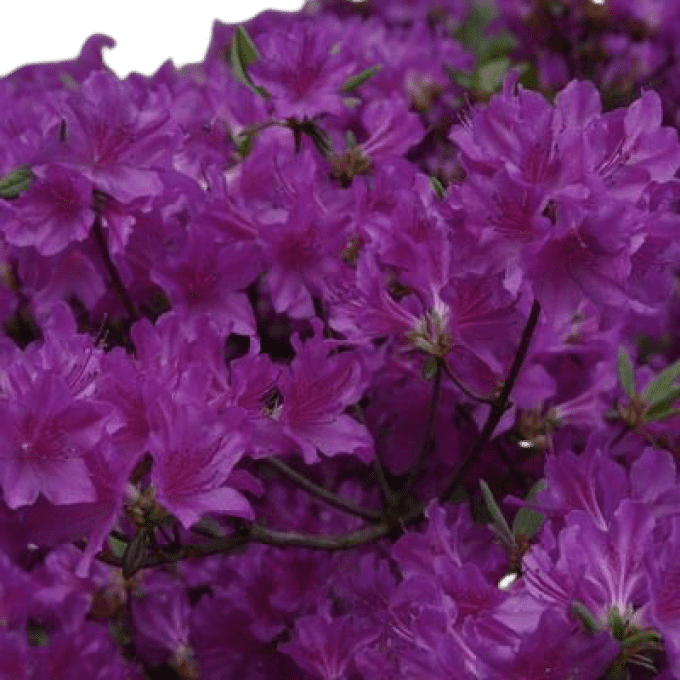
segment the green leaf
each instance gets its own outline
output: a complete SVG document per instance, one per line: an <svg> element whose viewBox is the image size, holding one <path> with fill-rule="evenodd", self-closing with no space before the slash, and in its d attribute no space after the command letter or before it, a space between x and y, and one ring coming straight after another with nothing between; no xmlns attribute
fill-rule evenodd
<svg viewBox="0 0 680 680"><path fill-rule="evenodd" d="M485 504L493 520L493 523L497 534L506 545L510 546L514 545L514 537L494 497L492 492L484 480L480 480L480 486Z"/></svg>
<svg viewBox="0 0 680 680"><path fill-rule="evenodd" d="M128 544L124 541L112 536L109 536L108 539L109 546L113 554L120 559L122 559Z"/></svg>
<svg viewBox="0 0 680 680"><path fill-rule="evenodd" d="M446 194L446 190L443 184L440 179L434 176L430 176L430 180L433 190L435 194L438 199L442 199Z"/></svg>
<svg viewBox="0 0 680 680"><path fill-rule="evenodd" d="M680 361L677 361L662 371L652 382L648 384L642 396L646 404L650 407L658 403L667 399L674 387L673 383L680 375Z"/></svg>
<svg viewBox="0 0 680 680"><path fill-rule="evenodd" d="M247 71L248 66L254 63L260 59L260 55L254 43L244 28L240 25L235 32L229 50L229 59L232 70L237 78L251 89L264 97L270 97L265 89L254 84Z"/></svg>
<svg viewBox="0 0 680 680"><path fill-rule="evenodd" d="M254 43L243 26L239 26L236 30L232 41L231 52L232 60L236 60L239 67L243 70L260 59L260 55Z"/></svg>
<svg viewBox="0 0 680 680"><path fill-rule="evenodd" d="M18 197L24 191L29 187L34 177L33 173L29 165L20 165L9 173L0 179L0 198L11 199Z"/></svg>
<svg viewBox="0 0 680 680"><path fill-rule="evenodd" d="M521 507L516 514L513 521L512 530L513 536L517 536L520 532L525 536L529 538L533 537L541 528L545 519L545 515L528 507ZM530 502L534 500L538 493L547 487L547 483L545 479L539 479L532 487L526 497L525 500Z"/></svg>
<svg viewBox="0 0 680 680"><path fill-rule="evenodd" d="M341 87L341 91L345 93L352 93L359 87L380 71L382 67L379 63L349 78Z"/></svg>
<svg viewBox="0 0 680 680"><path fill-rule="evenodd" d="M467 71L458 70L445 65L445 69L452 80L463 89L468 90L473 88L474 84L474 75Z"/></svg>
<svg viewBox="0 0 680 680"><path fill-rule="evenodd" d="M620 383L623 388L626 395L631 398L635 391L634 368L632 362L624 347L620 347L618 354L617 371Z"/></svg>
<svg viewBox="0 0 680 680"><path fill-rule="evenodd" d="M646 422L662 420L670 418L680 413L680 409L671 407L671 405L680 395L680 388L675 388L668 400L664 400L656 404L647 410L644 415L644 421Z"/></svg>
<svg viewBox="0 0 680 680"><path fill-rule="evenodd" d="M144 561L148 540L148 535L144 530L140 530L126 547L125 551L122 558L122 571L124 579L131 578L141 567Z"/></svg>
<svg viewBox="0 0 680 680"><path fill-rule="evenodd" d="M495 8L491 3L483 2L475 2L472 7L465 22L454 34L454 38L477 56L481 55L487 46L488 40L485 36L485 30L487 26L497 13Z"/></svg>
<svg viewBox="0 0 680 680"><path fill-rule="evenodd" d="M317 149L324 157L328 158L332 153L332 147L330 139L327 133L318 126L314 124L306 132L311 139Z"/></svg>
<svg viewBox="0 0 680 680"><path fill-rule="evenodd" d="M475 84L477 88L485 92L492 93L500 89L504 77L511 63L509 57L502 57L493 60L480 67L475 74Z"/></svg>

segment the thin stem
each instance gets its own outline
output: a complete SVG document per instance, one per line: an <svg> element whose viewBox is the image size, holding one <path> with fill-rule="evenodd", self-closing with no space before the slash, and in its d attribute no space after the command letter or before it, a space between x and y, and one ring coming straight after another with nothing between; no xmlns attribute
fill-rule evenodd
<svg viewBox="0 0 680 680"><path fill-rule="evenodd" d="M448 364L445 358L443 361L443 368L447 375L464 394L475 401L488 404L493 404L496 398L492 397L488 397L477 394L464 385L448 365Z"/></svg>
<svg viewBox="0 0 680 680"><path fill-rule="evenodd" d="M482 430L475 443L463 460L459 468L440 494L439 499L441 503L448 502L453 495L468 468L475 461L490 439L494 430L504 414L510 393L517 379L520 370L528 351L529 345L537 324L540 311L540 303L534 299L514 360L498 397L491 406L490 412Z"/></svg>
<svg viewBox="0 0 680 680"><path fill-rule="evenodd" d="M139 319L139 314L127 290L111 257L106 238L104 234L100 215L97 213L93 225L93 233L97 242L114 289L124 307L131 323Z"/></svg>
<svg viewBox="0 0 680 680"><path fill-rule="evenodd" d="M438 357L435 372L433 379L432 391L424 434L415 460L409 471L405 482L399 494L397 501L397 507L402 509L407 498L415 483L419 471L423 466L435 434L435 420L441 392L442 375L443 361Z"/></svg>
<svg viewBox="0 0 680 680"><path fill-rule="evenodd" d="M394 510L396 503L396 496L387 479L383 465L380 457L379 446L379 441L375 442L375 456L373 464L374 471L380 488L383 513L386 517L390 517L394 514ZM366 419L363 411L359 404L355 404L354 409L355 416L362 424L366 426Z"/></svg>
<svg viewBox="0 0 680 680"><path fill-rule="evenodd" d="M379 512L358 506L346 499L332 492L317 484L295 470L279 459L271 457L266 459L266 462L290 480L311 494L321 499L329 505L344 511L350 514L367 520L373 522L378 522L382 519Z"/></svg>
<svg viewBox="0 0 680 680"><path fill-rule="evenodd" d="M374 462L374 470L380 487L383 506L384 511L388 513L388 515L392 513L396 505L396 498L394 492L388 483L382 463L378 452L376 449L376 456Z"/></svg>
<svg viewBox="0 0 680 680"><path fill-rule="evenodd" d="M253 523L245 526L238 533L222 538L215 538L200 544L181 545L174 554L147 554L140 563L139 569L191 559L232 552L252 543L256 543L282 547L301 547L318 550L347 550L367 544L389 536L394 530L394 521L381 521L358 530L329 536L278 531ZM472 463L488 441L506 408L506 404L528 350L531 338L535 329L540 311L540 304L534 300L516 355L498 399L491 405L491 412L479 437L456 473L440 496L440 502L446 502L455 490L468 466ZM420 519L429 502L428 498L400 516L400 523L402 527ZM115 566L122 566L122 561L106 550L98 555L99 560ZM434 416L428 416L427 437L420 451L426 450L432 435ZM433 396L430 413L435 412L440 387L433 388ZM76 543L81 548L83 543Z"/></svg>
<svg viewBox="0 0 680 680"><path fill-rule="evenodd" d="M529 492L530 486L522 473L517 468L503 445L497 439L493 442L501 458L510 472L515 481L525 494ZM457 408L458 413L462 415L467 421L473 424L475 422L470 413L462 406L458 403Z"/></svg>

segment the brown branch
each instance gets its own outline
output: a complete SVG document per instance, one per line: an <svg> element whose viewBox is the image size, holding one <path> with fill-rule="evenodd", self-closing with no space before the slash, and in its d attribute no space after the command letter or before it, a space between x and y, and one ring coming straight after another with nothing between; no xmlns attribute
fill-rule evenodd
<svg viewBox="0 0 680 680"><path fill-rule="evenodd" d="M448 376L461 391L467 396L477 402L489 404L493 404L496 399L493 397L488 397L477 394L464 385L449 366L445 358L443 361L443 366L445 371Z"/></svg>
<svg viewBox="0 0 680 680"><path fill-rule="evenodd" d="M399 494L397 501L397 509L403 508L408 496L414 485L419 471L422 467L424 463L433 438L435 433L435 419L441 391L443 361L437 357L435 374L433 378L432 394L429 405L427 419L425 429L419 450L416 458L408 473L408 475Z"/></svg>
<svg viewBox="0 0 680 680"><path fill-rule="evenodd" d="M100 215L97 213L93 225L93 233L98 245L113 287L127 314L131 322L138 320L140 316L127 290L111 257L106 238L104 234Z"/></svg>
<svg viewBox="0 0 680 680"><path fill-rule="evenodd" d="M299 547L317 550L346 550L368 544L391 535L396 527L394 521L384 520L354 531L332 535L308 534L273 530L255 523L240 526L236 533L229 536L214 538L200 544L179 545L173 554L149 553L140 560L139 569L177 562L181 560L199 558L242 550L249 542L281 547ZM486 444L505 411L508 399L528 350L531 338L535 329L540 311L540 303L534 301L514 360L499 396L491 407L491 412L480 435L458 470L439 497L440 502L446 502L458 486L464 473ZM431 500L427 499L400 516L399 525L403 528L408 524L419 520ZM114 557L107 548L96 557L107 564L122 566L122 560ZM427 438L421 449L426 451L432 434L434 415L430 415L428 419ZM435 413L440 387L434 385L430 413ZM83 547L84 542L77 542L78 547Z"/></svg>
<svg viewBox="0 0 680 680"><path fill-rule="evenodd" d="M329 505L344 511L350 514L367 520L373 522L378 522L382 519L379 512L359 506L310 480L310 479L299 473L279 459L273 457L265 459L267 463L273 467L280 473L299 486L311 494L321 499Z"/></svg>
<svg viewBox="0 0 680 680"><path fill-rule="evenodd" d="M540 311L540 303L534 299L514 360L498 397L491 406L490 412L482 430L475 443L463 460L460 466L439 496L440 503L444 503L450 500L468 468L477 458L490 439L505 411L510 393L517 379L520 370L528 351L529 345L537 324Z"/></svg>

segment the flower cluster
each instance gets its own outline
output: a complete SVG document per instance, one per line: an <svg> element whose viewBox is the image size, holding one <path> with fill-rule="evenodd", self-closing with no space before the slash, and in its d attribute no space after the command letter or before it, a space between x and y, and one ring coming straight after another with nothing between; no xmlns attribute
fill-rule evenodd
<svg viewBox="0 0 680 680"><path fill-rule="evenodd" d="M671 110L680 96L667 67L663 88L643 87L640 72L623 101L611 96L610 84L631 68L616 40L645 20L648 31L635 43L646 55L676 49L671 2L543 3L500 0L497 21L484 27L485 8L466 0L311 0L296 14L265 12L241 27L216 23L204 61L178 69L169 61L150 77L116 78L100 56L113 40L93 35L74 61L23 67L0 83L0 678L242 680L460 680L680 679L680 384L678 277L680 270L680 143ZM587 74L575 68L580 31L599 21L587 44L608 49ZM511 43L486 36L501 25L516 32ZM549 97L528 86L526 69L526 59ZM547 52L560 26L569 43ZM654 6L654 22L639 7Z"/></svg>

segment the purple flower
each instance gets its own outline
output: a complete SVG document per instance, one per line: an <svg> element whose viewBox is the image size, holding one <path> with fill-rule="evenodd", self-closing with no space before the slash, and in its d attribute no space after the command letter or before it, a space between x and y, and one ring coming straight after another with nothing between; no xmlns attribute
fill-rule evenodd
<svg viewBox="0 0 680 680"><path fill-rule="evenodd" d="M253 512L247 500L238 492L224 485L232 470L243 454L243 442L238 430L241 418L232 413L224 414L219 422L210 412L201 412L195 406L171 404L150 437L149 449L155 461L151 473L151 482L155 489L156 499L188 529L206 513L214 513L252 518Z"/></svg>
<svg viewBox="0 0 680 680"><path fill-rule="evenodd" d="M78 168L100 190L123 202L129 202L138 197L157 196L164 192L158 169L164 163L169 164L169 156L176 143L178 132L165 109L165 103L147 95L143 104L138 103L141 98L130 81L121 82L113 75L103 71L92 73L69 98L68 108L65 112L66 136L65 148L60 151L61 160Z"/></svg>
<svg viewBox="0 0 680 680"><path fill-rule="evenodd" d="M334 344L317 336L303 344L299 340L295 342L296 356L289 371L280 382L282 405L272 414L282 427L283 432L299 447L303 458L308 464L317 461L319 451L327 456L343 453L353 453L366 462L371 459L373 452L373 440L367 429L344 411L359 400L366 384L363 368L357 356L350 352L330 354Z"/></svg>
<svg viewBox="0 0 680 680"><path fill-rule="evenodd" d="M323 680L343 680L347 675L354 654L378 635L377 631L361 630L353 618L349 616L333 618L327 615L321 614L297 618L292 640L280 646L280 649L289 655L305 670L312 673Z"/></svg>
<svg viewBox="0 0 680 680"><path fill-rule="evenodd" d="M186 329L191 329L200 315L208 314L211 320L221 328L228 328L238 334L255 335L255 323L250 305L244 293L239 292L256 278L260 270L260 259L258 251L254 246L246 244L220 244L215 233L204 225L196 226L189 231L185 246L179 254L166 263L160 262L153 267L150 278L167 291L175 309L181 315Z"/></svg>
<svg viewBox="0 0 680 680"><path fill-rule="evenodd" d="M525 680L598 680L614 659L619 649L617 643L605 632L601 632L596 635L575 634L571 623L552 610L546 610L534 632L525 636L520 640L518 649L511 650L496 646L483 650L479 650L480 659L487 665L487 670L479 676L485 680L502 680L510 677Z"/></svg>
<svg viewBox="0 0 680 680"><path fill-rule="evenodd" d="M74 399L63 380L46 372L27 384L21 392L0 402L0 447L3 463L0 467L0 483L7 504L11 509L34 503L41 492L50 501L58 505L91 501L95 500L95 491L83 456L98 444L105 410L103 405L92 401Z"/></svg>
<svg viewBox="0 0 680 680"><path fill-rule="evenodd" d="M664 637L664 644L670 667L676 674L680 673L680 518L674 517L672 521L671 531L667 539L659 549L657 553L649 553L646 559L647 565L647 585L650 595L650 614L651 622Z"/></svg>
<svg viewBox="0 0 680 680"><path fill-rule="evenodd" d="M289 214L285 222L271 224L261 230L260 234L270 265L267 271L267 284L271 293L274 309L278 312L284 312L296 318L311 317L314 313L312 295L323 295L326 279L333 276L341 267L339 256L346 243L344 224L337 216L321 210L315 197L311 196L301 200Z"/></svg>
<svg viewBox="0 0 680 680"><path fill-rule="evenodd" d="M340 113L344 107L341 87L352 71L352 64L342 55L342 44L345 38L333 21L327 18L324 22L298 21L290 23L284 30L272 29L254 39L262 57L250 67L249 72L257 85L263 86L272 97L275 116L303 120L322 113Z"/></svg>
<svg viewBox="0 0 680 680"><path fill-rule="evenodd" d="M157 666L173 655L177 657L189 652L189 627L190 607L186 591L183 583L160 572L156 572L147 576L132 601L135 639L140 655Z"/></svg>
<svg viewBox="0 0 680 680"><path fill-rule="evenodd" d="M94 213L92 209L92 184L83 176L61 165L50 164L33 169L36 177L30 187L15 201L4 206L5 213L0 221L4 235L8 242L16 246L33 246L41 255L50 256L64 250L70 243L84 240L88 235L94 219Z"/></svg>

